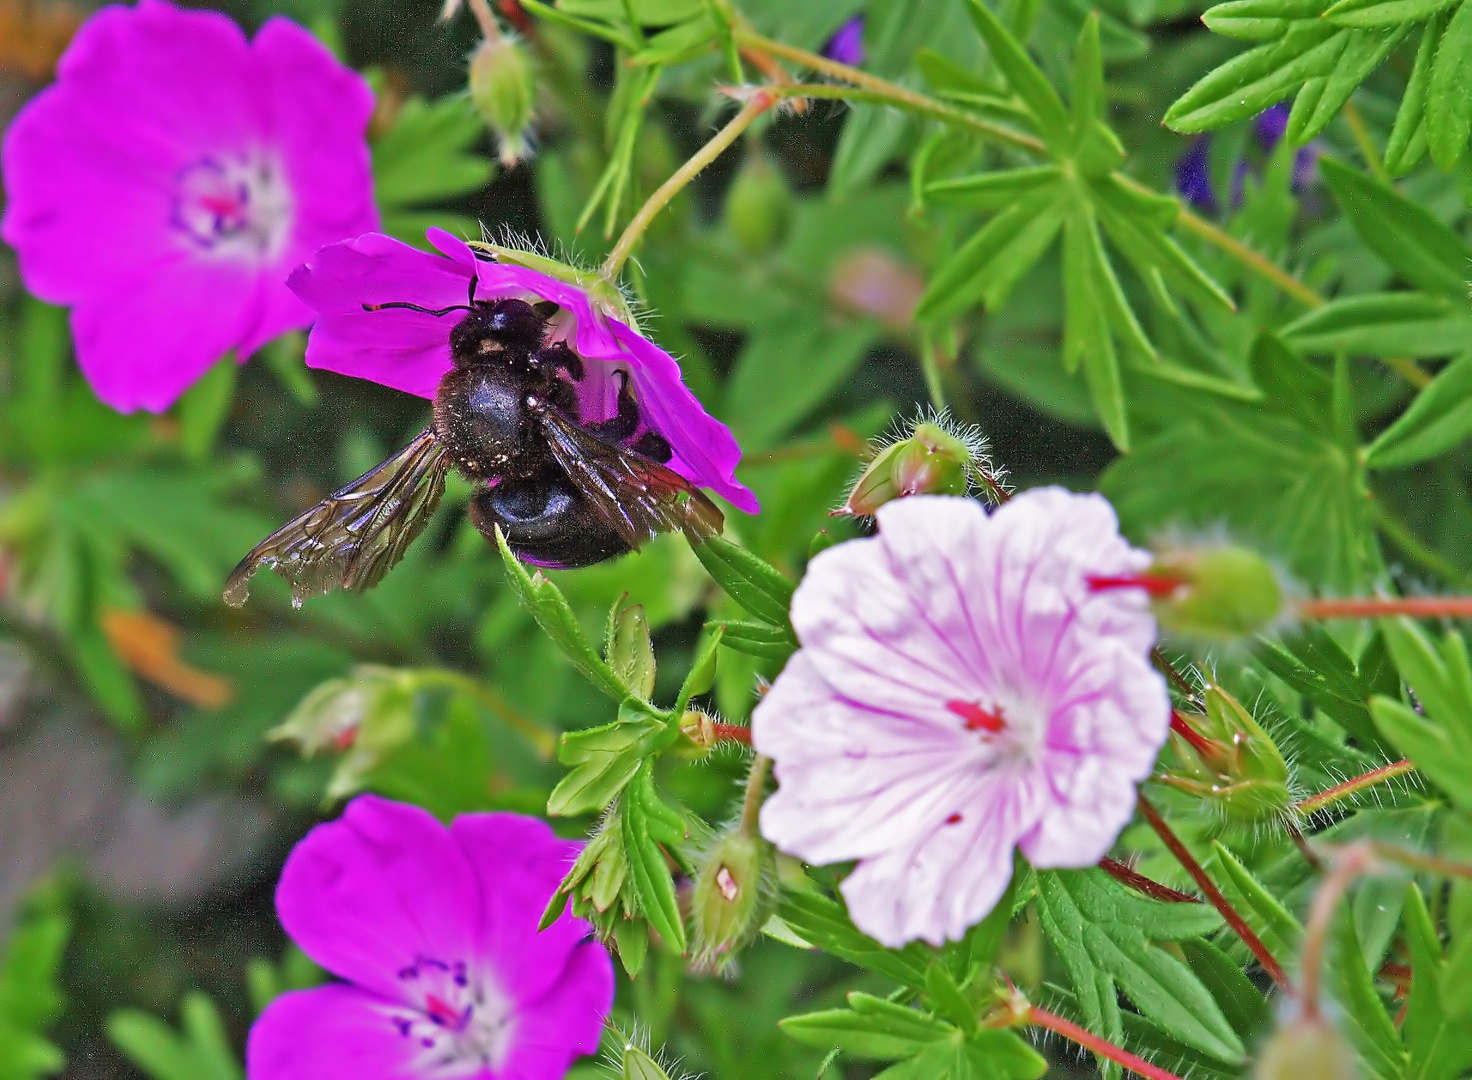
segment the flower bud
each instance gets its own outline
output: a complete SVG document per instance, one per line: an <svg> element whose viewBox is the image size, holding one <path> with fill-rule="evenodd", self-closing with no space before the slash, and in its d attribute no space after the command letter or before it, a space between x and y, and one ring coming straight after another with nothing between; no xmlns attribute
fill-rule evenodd
<svg viewBox="0 0 1472 1080"><path fill-rule="evenodd" d="M714 719L708 714L698 708L690 708L682 715L679 726L682 732L699 751L708 752L717 742Z"/></svg>
<svg viewBox="0 0 1472 1080"><path fill-rule="evenodd" d="M621 597L611 610L606 633L606 654L609 666L630 692L647 701L653 692L656 669L648 619L643 606L638 604L625 606Z"/></svg>
<svg viewBox="0 0 1472 1080"><path fill-rule="evenodd" d="M752 256L760 256L771 250L785 230L791 196L785 180L764 153L758 151L748 155L744 166L732 183L727 195L724 209L726 224L741 250Z"/></svg>
<svg viewBox="0 0 1472 1080"><path fill-rule="evenodd" d="M855 515L871 515L882 505L894 499L917 494L966 495L969 485L969 469L980 448L947 431L936 422L927 421L916 424L910 435L881 449L864 470L840 512Z"/></svg>
<svg viewBox="0 0 1472 1080"><path fill-rule="evenodd" d="M309 693L279 726L266 733L269 740L294 743L308 759L326 750L343 754L325 792L329 802L359 791L365 778L388 754L411 739L414 732L412 701L415 680L413 673L374 665L363 665L346 677L328 680Z"/></svg>
<svg viewBox="0 0 1472 1080"><path fill-rule="evenodd" d="M1284 593L1278 577L1266 560L1254 552L1238 547L1219 545L1199 548L1180 548L1160 553L1145 577L1157 584L1151 589L1153 610L1161 626L1168 631L1214 639L1229 639L1258 633L1270 626L1284 611Z"/></svg>
<svg viewBox="0 0 1472 1080"><path fill-rule="evenodd" d="M860 314L875 317L889 329L900 332L913 324L914 312L925 291L924 278L914 267L884 249L871 247L860 247L846 252L835 261L828 285L829 297L841 308Z"/></svg>
<svg viewBox="0 0 1472 1080"><path fill-rule="evenodd" d="M1252 826L1284 816L1292 805L1288 766L1272 739L1241 704L1220 686L1210 685L1205 689L1206 714L1178 715L1173 719L1171 741L1178 767L1162 778L1163 782L1198 796L1215 806L1228 821Z"/></svg>
<svg viewBox="0 0 1472 1080"><path fill-rule="evenodd" d="M704 856L696 873L691 908L695 950L693 966L720 971L741 947L755 936L765 918L763 894L771 891L766 880L772 868L769 848L760 837L737 826L723 834Z"/></svg>
<svg viewBox="0 0 1472 1080"><path fill-rule="evenodd" d="M508 33L483 40L471 58L469 72L469 89L471 100L487 124L499 138L501 163L509 169L528 154L529 146L526 134L532 119L534 86L530 62L518 38Z"/></svg>
<svg viewBox="0 0 1472 1080"><path fill-rule="evenodd" d="M1257 1080L1353 1080L1359 1074L1354 1054L1336 1029L1320 1017L1300 1019L1280 1026L1261 1050L1255 1074Z"/></svg>

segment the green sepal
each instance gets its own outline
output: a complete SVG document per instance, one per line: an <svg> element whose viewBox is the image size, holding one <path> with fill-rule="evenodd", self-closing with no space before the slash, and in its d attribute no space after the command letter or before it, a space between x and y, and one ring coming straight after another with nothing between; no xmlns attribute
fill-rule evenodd
<svg viewBox="0 0 1472 1080"><path fill-rule="evenodd" d="M547 813L552 816L567 816L601 810L608 805L633 778L644 760L666 748L678 737L678 730L639 699L629 697L620 707L618 720L606 725L564 733L559 741L558 761L573 768L555 787L548 800Z"/></svg>
<svg viewBox="0 0 1472 1080"><path fill-rule="evenodd" d="M790 634L789 610L795 586L778 570L764 560L736 544L718 536L692 544L692 549L711 577L742 607L757 618L778 627L787 627Z"/></svg>

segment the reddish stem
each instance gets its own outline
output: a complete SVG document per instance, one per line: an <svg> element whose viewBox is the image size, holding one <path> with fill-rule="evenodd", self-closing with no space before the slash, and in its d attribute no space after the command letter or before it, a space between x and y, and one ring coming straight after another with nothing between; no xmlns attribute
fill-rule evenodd
<svg viewBox="0 0 1472 1080"><path fill-rule="evenodd" d="M1153 899L1171 903L1201 903L1198 898L1188 895L1138 873L1128 866L1109 857L1104 857L1098 864L1100 868L1120 882Z"/></svg>
<svg viewBox="0 0 1472 1080"><path fill-rule="evenodd" d="M1293 809L1304 815L1310 815L1340 800L1351 796L1373 785L1413 772L1416 767L1407 758L1351 779L1297 803Z"/></svg>
<svg viewBox="0 0 1472 1080"><path fill-rule="evenodd" d="M732 741L751 746L751 733L749 728L744 726L717 722L713 722L712 727L713 733L717 741Z"/></svg>
<svg viewBox="0 0 1472 1080"><path fill-rule="evenodd" d="M1086 581L1092 591L1100 591L1122 588L1140 588L1150 596L1163 598L1173 596L1186 582L1181 577L1174 575L1145 572L1137 574L1114 576L1087 576Z"/></svg>
<svg viewBox="0 0 1472 1080"><path fill-rule="evenodd" d="M1195 689L1163 653L1159 648L1154 647L1151 654L1152 660L1182 696L1191 701L1199 700Z"/></svg>
<svg viewBox="0 0 1472 1080"><path fill-rule="evenodd" d="M1233 907L1152 804L1141 794L1138 798L1139 809L1154 830L1228 924L1259 961L1269 976L1285 990L1293 993L1293 987L1285 972L1252 929Z"/></svg>
<svg viewBox="0 0 1472 1080"><path fill-rule="evenodd" d="M1182 1080L1176 1075L1158 1067L1131 1053L1095 1035L1066 1019L1031 1004L1026 1013L1027 1021L1064 1037L1089 1050L1097 1056L1114 1062L1148 1080Z"/></svg>
<svg viewBox="0 0 1472 1080"><path fill-rule="evenodd" d="M1297 601L1294 606L1297 614L1305 619L1368 618L1404 615L1421 618L1446 617L1465 618L1472 617L1472 597L1411 597L1405 598L1309 599Z"/></svg>

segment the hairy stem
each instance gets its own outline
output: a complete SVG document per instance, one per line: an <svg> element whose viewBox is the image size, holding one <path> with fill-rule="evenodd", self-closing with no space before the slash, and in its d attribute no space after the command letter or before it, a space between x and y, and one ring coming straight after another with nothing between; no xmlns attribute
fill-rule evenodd
<svg viewBox="0 0 1472 1080"><path fill-rule="evenodd" d="M498 23L486 0L468 0L468 5L479 25L483 36L489 41L497 41L503 36Z"/></svg>
<svg viewBox="0 0 1472 1080"><path fill-rule="evenodd" d="M1176 1075L1156 1066L1133 1054L1095 1035L1066 1019L1031 1004L1025 1015L1027 1022L1051 1031L1083 1047L1099 1057L1116 1063L1132 1072L1149 1080L1181 1080Z"/></svg>
<svg viewBox="0 0 1472 1080"><path fill-rule="evenodd" d="M1407 616L1419 618L1472 618L1472 596L1441 597L1440 596L1401 597L1298 600L1294 605L1295 614L1305 619L1368 618Z"/></svg>
<svg viewBox="0 0 1472 1080"><path fill-rule="evenodd" d="M719 722L712 722L712 730L717 741L725 741L736 742L751 746L751 733L749 727Z"/></svg>
<svg viewBox="0 0 1472 1080"><path fill-rule="evenodd" d="M1362 842L1344 848L1334 856L1332 870L1320 885L1314 897L1303 940L1301 976L1302 982L1301 1001L1303 1021L1319 1020L1319 1002L1324 953L1329 934L1332 916L1341 898L1353 881L1372 867L1375 858L1369 844Z"/></svg>
<svg viewBox="0 0 1472 1080"><path fill-rule="evenodd" d="M1126 865L1106 856L1097 865L1115 879L1146 896L1156 900L1172 903L1201 903L1198 898L1188 895L1138 873Z"/></svg>
<svg viewBox="0 0 1472 1080"><path fill-rule="evenodd" d="M758 835L758 821L759 811L763 800L766 777L772 760L758 753L753 759L747 781L739 826L743 834L754 837Z"/></svg>
<svg viewBox="0 0 1472 1080"><path fill-rule="evenodd" d="M1141 794L1138 799L1139 809L1154 830L1228 924L1259 961L1269 976L1285 990L1293 993L1293 987L1284 970L1252 929L1226 898L1152 804Z"/></svg>
<svg viewBox="0 0 1472 1080"><path fill-rule="evenodd" d="M601 275L609 281L614 281L634 248L656 215L706 167L710 164L742 134L755 119L777 102L778 96L770 87L756 91L739 113L648 198L627 226L600 269Z"/></svg>
<svg viewBox="0 0 1472 1080"><path fill-rule="evenodd" d="M1415 766L1407 759L1385 766L1351 779L1315 795L1306 798L1294 804L1294 810L1306 817L1373 786L1414 772Z"/></svg>
<svg viewBox="0 0 1472 1080"><path fill-rule="evenodd" d="M1376 148L1368 129L1355 104L1351 100L1345 102L1341 109L1341 113L1352 135L1369 172L1382 183L1389 184L1390 180L1383 166L1380 153Z"/></svg>
<svg viewBox="0 0 1472 1080"><path fill-rule="evenodd" d="M796 99L819 98L888 105L906 111L930 117L971 131L998 143L1040 153L1044 150L1042 144L1030 136L1004 125L996 123L896 85L894 89L904 95L897 97L888 92L866 87L854 87L829 84L788 83L769 86L768 90L783 97Z"/></svg>

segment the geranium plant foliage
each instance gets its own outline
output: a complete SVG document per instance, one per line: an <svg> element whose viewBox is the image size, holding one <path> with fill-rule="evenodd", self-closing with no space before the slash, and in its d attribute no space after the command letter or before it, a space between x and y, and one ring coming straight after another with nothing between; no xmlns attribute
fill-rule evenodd
<svg viewBox="0 0 1472 1080"><path fill-rule="evenodd" d="M0 783L0 830L13 863L0 878L0 1075L211 1080L557 1080L562 1076L1034 1080L1049 1071L1152 1078L1450 1080L1472 1073L1472 666L1461 620L1472 618L1472 0L494 0L136 2L84 14L64 4L12 5L0 53L22 95L0 149L7 258L0 337L0 760L17 777L39 737L71 747L42 783ZM76 815L86 746L100 742L134 802ZM93 819L134 846L76 840ZM478 459L452 433L510 449Z"/></svg>

